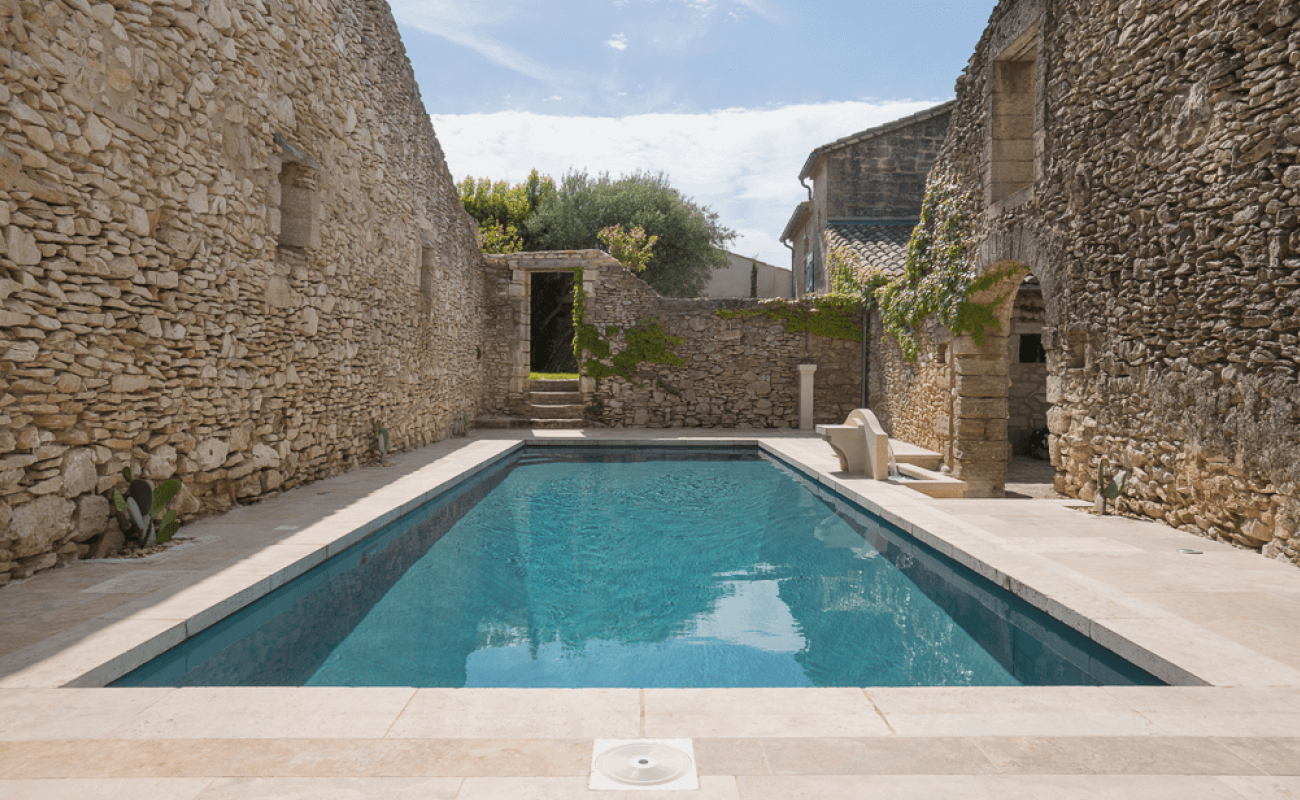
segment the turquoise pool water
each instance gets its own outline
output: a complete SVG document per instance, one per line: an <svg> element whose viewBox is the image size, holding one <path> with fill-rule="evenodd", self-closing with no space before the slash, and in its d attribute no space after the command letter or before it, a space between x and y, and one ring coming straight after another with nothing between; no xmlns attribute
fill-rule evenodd
<svg viewBox="0 0 1300 800"><path fill-rule="evenodd" d="M1146 673L752 448L732 450L529 448L126 676L117 686L276 685L465 687L664 687L1055 685L1159 683Z"/></svg>

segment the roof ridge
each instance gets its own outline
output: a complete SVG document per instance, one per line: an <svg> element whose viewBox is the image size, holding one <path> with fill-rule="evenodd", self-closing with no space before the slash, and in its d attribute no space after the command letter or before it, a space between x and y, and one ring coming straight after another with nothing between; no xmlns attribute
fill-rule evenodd
<svg viewBox="0 0 1300 800"><path fill-rule="evenodd" d="M954 99L906 117L858 132L818 147L812 151L799 175L800 180L807 179L817 159L826 153L865 140L875 138L894 131L950 112L956 103Z"/></svg>

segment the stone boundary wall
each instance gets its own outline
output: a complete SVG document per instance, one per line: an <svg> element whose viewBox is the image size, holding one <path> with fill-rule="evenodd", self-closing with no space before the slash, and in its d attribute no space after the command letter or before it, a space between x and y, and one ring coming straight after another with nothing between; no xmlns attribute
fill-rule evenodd
<svg viewBox="0 0 1300 800"><path fill-rule="evenodd" d="M761 317L724 319L716 314L720 309L741 310L759 307L759 300L666 299L615 261L603 265L589 290L586 321L602 331L612 325L624 330L646 318L658 319L667 335L685 339L672 350L688 362L683 367L643 363L636 375L636 384L616 377L598 380L589 395L589 417L611 427L693 427L784 428L798 427L798 364L816 364L814 406L816 423L841 423L860 402L861 344L803 333L787 334L784 322ZM622 351L625 342L621 333L611 338L614 353Z"/></svg>
<svg viewBox="0 0 1300 800"><path fill-rule="evenodd" d="M1245 3L1236 0L1002 0L957 87L958 100L941 163L956 171L981 208L971 236L983 269L1012 261L1028 266L1042 283L1046 309L1051 446L1060 491L1091 499L1099 458L1134 471L1119 509L1300 563L1300 226L1300 37L1295 34L1300 7L1279 2ZM1009 194L990 175L989 154L1003 146L1004 132L993 124L996 59L1033 59L1033 127L1019 156L1033 159L1032 185Z"/></svg>
<svg viewBox="0 0 1300 800"><path fill-rule="evenodd" d="M174 0L152 3L0 0L0 304L0 582L110 548L119 534L106 497L127 465L156 483L174 475L186 482L179 504L183 519L219 512L352 467L375 456L372 423L384 420L399 450L446 437L481 405L484 286L473 226L461 208L387 5L373 0L262 2L258 0Z"/></svg>

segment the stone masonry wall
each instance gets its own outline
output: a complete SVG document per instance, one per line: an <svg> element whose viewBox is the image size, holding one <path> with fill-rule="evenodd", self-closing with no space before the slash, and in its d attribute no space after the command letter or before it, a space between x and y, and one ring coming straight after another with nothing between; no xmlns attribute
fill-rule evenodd
<svg viewBox="0 0 1300 800"><path fill-rule="evenodd" d="M588 295L586 320L604 332L610 325L625 330L645 318L657 318L668 336L681 336L685 341L672 349L688 363L681 367L644 363L637 373L638 385L615 377L599 380L590 396L594 418L607 426L779 428L798 427L798 364L815 364L814 405L816 423L841 423L860 402L861 344L803 333L787 334L784 322L761 317L724 319L716 313L722 309L740 310L760 307L757 300L686 300L662 298L642 281L616 263L602 265ZM621 334L612 337L613 352L622 351L625 342Z"/></svg>
<svg viewBox="0 0 1300 800"><path fill-rule="evenodd" d="M0 0L0 456L0 583L113 545L108 499L126 465L156 482L176 474L187 486L178 504L185 518L217 512L344 470L375 456L371 425L383 419L401 450L445 437L481 403L482 273L472 225L461 209L389 11L383 0L286 0L51 1Z"/></svg>
<svg viewBox="0 0 1300 800"><path fill-rule="evenodd" d="M1300 37L1296 4L1231 0L1002 0L958 87L958 100L941 163L956 171L981 208L971 235L982 268L1010 261L1027 265L1042 283L1046 309L1051 446L1060 491L1091 499L1098 459L1134 470L1120 509L1300 563L1300 218ZM1000 97L1033 99L1033 118L996 117ZM1032 158L1032 172L1018 172L1013 161ZM1001 59L1033 68L1003 70Z"/></svg>
<svg viewBox="0 0 1300 800"><path fill-rule="evenodd" d="M943 145L950 119L945 105L888 125L889 131L827 153L825 180L827 191L825 197L825 219L852 218L919 218L927 176Z"/></svg>
<svg viewBox="0 0 1300 800"><path fill-rule="evenodd" d="M870 393L869 406L892 438L945 454L945 462L950 462L948 447L950 441L952 365L947 344L952 338L946 332L933 329L922 331L922 352L915 362L906 360L897 342L885 332L877 310L872 316L869 380Z"/></svg>

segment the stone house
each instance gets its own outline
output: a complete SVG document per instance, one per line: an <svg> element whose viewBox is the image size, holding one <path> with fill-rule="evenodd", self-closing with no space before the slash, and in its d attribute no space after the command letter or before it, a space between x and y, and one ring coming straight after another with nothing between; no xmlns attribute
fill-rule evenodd
<svg viewBox="0 0 1300 800"><path fill-rule="evenodd" d="M957 87L948 134L932 178L956 184L970 208L965 242L981 273L1015 265L1036 277L1052 457L1060 492L1092 499L1100 460L1132 474L1118 509L1300 562L1300 171L1300 38L1295 4L1209 0L1001 0ZM1010 437L1011 317L1025 291L1016 277L979 299L1016 295L998 307L1003 329L984 344L931 327L917 363L893 358L893 373L881 368L879 399L894 436L944 451L952 471L983 495L1002 492Z"/></svg>
<svg viewBox="0 0 1300 800"><path fill-rule="evenodd" d="M0 583L113 546L117 531L105 493L124 486L123 467L156 482L176 475L186 484L178 506L185 518L222 511L351 468L376 456L372 426L382 420L400 450L446 437L479 412L490 361L484 358L485 283L474 226L462 210L387 5L377 0L337 0L331 3L198 0L152 3L0 0L0 483Z"/></svg>
<svg viewBox="0 0 1300 800"><path fill-rule="evenodd" d="M950 102L899 120L847 136L813 150L798 176L809 197L797 206L779 239L791 250L795 297L829 291L827 255L838 244L849 243L871 262L887 269L905 249L912 228L919 219L926 179L943 143L952 109Z"/></svg>

